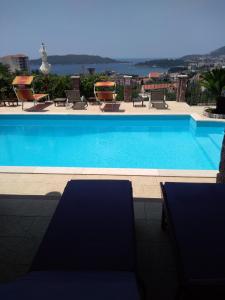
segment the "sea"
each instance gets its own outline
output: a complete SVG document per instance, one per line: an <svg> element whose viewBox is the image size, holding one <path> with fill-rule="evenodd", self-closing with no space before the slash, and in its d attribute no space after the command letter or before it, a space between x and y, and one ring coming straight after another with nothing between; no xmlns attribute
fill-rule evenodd
<svg viewBox="0 0 225 300"><path fill-rule="evenodd" d="M151 72L166 72L169 70L166 68L151 67L143 66L136 66L137 63L146 61L151 59L146 58L138 59L137 58L131 59L122 58L117 60L121 62L119 63L96 64L64 64L66 65L59 64L55 64L51 66L51 73L54 74L63 75L84 74L88 74L88 68L95 68L95 73L114 72L123 75L130 75L147 76ZM31 64L31 70L33 71L38 70L40 66L35 64Z"/></svg>

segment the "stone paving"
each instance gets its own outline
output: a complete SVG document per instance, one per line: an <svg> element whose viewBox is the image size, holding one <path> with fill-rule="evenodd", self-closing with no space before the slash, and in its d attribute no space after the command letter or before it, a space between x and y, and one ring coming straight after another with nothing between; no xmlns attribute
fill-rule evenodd
<svg viewBox="0 0 225 300"><path fill-rule="evenodd" d="M160 223L162 202L159 182L170 181L209 182L215 182L215 178L198 178L134 176L78 175L34 174L2 174L0 176L0 282L8 282L27 272L48 225L54 212L67 181L71 179L128 179L132 181L134 200L135 221L137 241L138 269L139 276L142 283L145 288L146 299L174 299L177 284L176 279L176 272L173 253L168 233L161 230Z"/></svg>
<svg viewBox="0 0 225 300"><path fill-rule="evenodd" d="M104 112L100 109L100 106L95 104L89 104L88 109L80 110L76 110L71 108L71 106L67 107L60 106L58 107L54 106L54 104L50 102L46 104L38 104L35 108L32 103L25 103L24 106L25 110L23 111L21 105L17 106L0 106L0 114L16 114L20 113L27 114L39 113L44 114L109 114L163 114L161 115L170 114L198 114L198 119L208 119L203 116L204 106L190 106L186 103L173 101L167 101L169 108L167 109L162 109L148 108L148 102L146 101L144 107L138 106L133 107L133 104L129 102L125 102L121 101L113 110L111 108Z"/></svg>

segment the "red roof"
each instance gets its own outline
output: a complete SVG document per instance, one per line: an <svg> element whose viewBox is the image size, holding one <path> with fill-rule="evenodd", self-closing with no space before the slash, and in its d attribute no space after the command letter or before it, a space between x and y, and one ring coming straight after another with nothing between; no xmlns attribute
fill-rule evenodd
<svg viewBox="0 0 225 300"><path fill-rule="evenodd" d="M176 86L175 84L167 83L164 83L160 84L152 84L144 85L144 90L149 90L160 89L175 88Z"/></svg>
<svg viewBox="0 0 225 300"><path fill-rule="evenodd" d="M149 74L149 78L159 78L161 75L161 73L157 72L150 72Z"/></svg>

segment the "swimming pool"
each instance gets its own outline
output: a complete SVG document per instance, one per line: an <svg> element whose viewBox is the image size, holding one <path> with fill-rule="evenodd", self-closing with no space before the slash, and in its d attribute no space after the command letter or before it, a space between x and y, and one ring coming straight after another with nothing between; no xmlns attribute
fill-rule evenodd
<svg viewBox="0 0 225 300"><path fill-rule="evenodd" d="M100 168L132 168L155 169L198 170L218 170L220 154L225 123L221 122L196 122L190 115L178 116L173 115L167 116L131 116L71 115L0 115L0 166L32 166Z"/></svg>

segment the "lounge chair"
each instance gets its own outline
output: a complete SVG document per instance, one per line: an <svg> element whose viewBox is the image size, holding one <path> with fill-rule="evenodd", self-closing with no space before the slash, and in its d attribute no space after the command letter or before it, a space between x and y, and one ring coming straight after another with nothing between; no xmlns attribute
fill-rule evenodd
<svg viewBox="0 0 225 300"><path fill-rule="evenodd" d="M36 105L36 103L45 99L48 99L49 101L49 95L47 94L38 94L34 93L34 91L31 87L32 81L33 83L34 76L16 76L12 82L13 88L18 100L22 102L22 110L24 107L24 102L29 102L33 101L34 105Z"/></svg>
<svg viewBox="0 0 225 300"><path fill-rule="evenodd" d="M144 104L145 98L140 95L138 97L134 98L133 99L133 107L138 106L142 106L143 108ZM136 103L141 103L141 105L136 105Z"/></svg>
<svg viewBox="0 0 225 300"><path fill-rule="evenodd" d="M149 97L149 104L153 107L159 109L163 109L168 108L168 106L166 102L166 96L164 92L158 91L151 91Z"/></svg>
<svg viewBox="0 0 225 300"><path fill-rule="evenodd" d="M73 89L75 90L65 90L65 92L67 99L67 104L72 103L73 105L72 107L75 109L84 109L88 106L88 102L85 99L83 95L81 98L80 93L80 92L81 91Z"/></svg>
<svg viewBox="0 0 225 300"><path fill-rule="evenodd" d="M14 98L10 96L10 98L6 96L4 92L1 92L0 95L0 105L3 106L1 105L6 106L6 105L11 106L18 106L18 100L15 96Z"/></svg>
<svg viewBox="0 0 225 300"><path fill-rule="evenodd" d="M21 89L19 88L14 88L15 93L19 102L20 100L22 104L22 109L24 109L24 102L29 102L33 101L34 105L38 104L36 103L45 99L49 100L49 95L47 94L35 94L33 90L34 89L28 88Z"/></svg>
<svg viewBox="0 0 225 300"><path fill-rule="evenodd" d="M124 180L73 180L68 182L63 194L47 230L28 274L15 282L0 286L0 299L15 299L27 300L31 298L35 300L60 299L76 299L89 300L94 299L103 300L136 300L140 299L138 289L136 277L136 260L133 203L131 182Z"/></svg>
<svg viewBox="0 0 225 300"><path fill-rule="evenodd" d="M96 82L94 86L94 94L97 102L101 104L107 105L108 104L114 105L116 102L116 96L117 98L116 89L116 82L106 81L102 82ZM104 108L102 108L100 109L104 111Z"/></svg>
<svg viewBox="0 0 225 300"><path fill-rule="evenodd" d="M94 270L135 271L134 224L132 189L130 181L123 180L71 180L66 187L37 254L31 268L33 270L50 270L54 269L63 270Z"/></svg>
<svg viewBox="0 0 225 300"><path fill-rule="evenodd" d="M164 200L162 218L162 229L169 228L177 255L178 287L177 295L176 299L225 299L225 240L224 236L225 220L225 184L205 183L167 183L161 184Z"/></svg>

